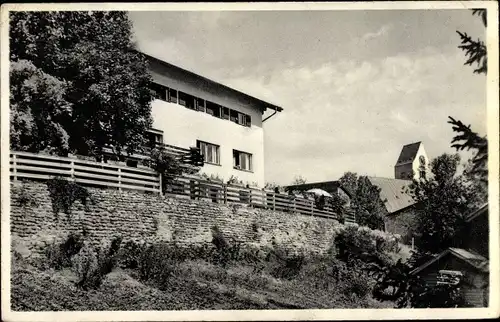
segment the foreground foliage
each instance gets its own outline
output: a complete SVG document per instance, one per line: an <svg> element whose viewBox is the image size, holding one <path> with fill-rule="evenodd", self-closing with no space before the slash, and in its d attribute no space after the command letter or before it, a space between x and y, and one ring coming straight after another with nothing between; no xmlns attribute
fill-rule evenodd
<svg viewBox="0 0 500 322"><path fill-rule="evenodd" d="M150 243L130 241L123 243L118 235L110 244L93 245L82 235L70 235L67 239L48 248L46 259L26 261L14 253L12 265L12 304L14 310L152 310L235 309L289 309L344 308L415 307L453 307L459 305L456 289L436 288L430 290L409 274L411 267L405 263L398 240L379 232L355 225L347 225L339 228L335 242L330 251L322 255L311 254L304 250L275 244L264 247L245 246L226 239L223 232L216 225L212 229L212 243L186 246L175 242L154 242Z"/></svg>
<svg viewBox="0 0 500 322"><path fill-rule="evenodd" d="M13 260L12 287L12 304L14 310L161 310L184 309L284 309L390 307L391 303L382 303L372 299L371 292L373 285L366 272L358 269L331 254L318 256L276 245L265 248L244 247L226 239L218 227L213 227L213 244L186 247L179 244L160 242L149 244L130 241L123 243L118 239L110 245L92 246L83 238L73 236L62 242L58 254L62 259L49 262L62 264L41 265L18 258Z"/></svg>
<svg viewBox="0 0 500 322"><path fill-rule="evenodd" d="M421 252L437 253L449 247L461 247L464 240L460 236L465 232L465 215L473 211L481 201L478 192L471 186L466 177L458 171L460 157L456 155L443 154L432 161L430 165L432 175L428 178L413 180L408 190L416 203L416 210L417 226L415 230L416 240L416 245Z"/></svg>
<svg viewBox="0 0 500 322"><path fill-rule="evenodd" d="M145 144L144 134L151 124L151 95L148 88L150 79L145 58L133 49L131 25L126 12L106 11L83 12L79 11L51 11L47 12L11 12L9 21L10 59L10 138L11 148L15 150L34 152L44 151L64 156L70 153L100 157L104 146L111 145L117 155L140 150Z"/></svg>
<svg viewBox="0 0 500 322"><path fill-rule="evenodd" d="M346 172L339 180L341 186L345 188L351 195L351 208L355 211L356 221L359 225L366 226L372 229L379 229L385 226L383 219L387 212L383 203L384 201L380 199L380 188L371 184L367 176L359 176L355 173L351 172Z"/></svg>

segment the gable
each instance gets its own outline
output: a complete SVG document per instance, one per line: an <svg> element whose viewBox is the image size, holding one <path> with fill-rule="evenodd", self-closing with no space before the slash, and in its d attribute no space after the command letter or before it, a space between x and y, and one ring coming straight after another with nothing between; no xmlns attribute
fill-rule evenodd
<svg viewBox="0 0 500 322"><path fill-rule="evenodd" d="M427 274L427 272L438 271L436 270L447 269L473 271L480 273L487 273L489 270L489 262L487 258L464 249L458 248L449 248L432 259L428 261L409 273L413 275L418 274Z"/></svg>

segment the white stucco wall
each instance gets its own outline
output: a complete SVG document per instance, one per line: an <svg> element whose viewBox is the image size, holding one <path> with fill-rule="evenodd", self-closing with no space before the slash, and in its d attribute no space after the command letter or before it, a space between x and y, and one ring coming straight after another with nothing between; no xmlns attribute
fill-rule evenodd
<svg viewBox="0 0 500 322"><path fill-rule="evenodd" d="M199 140L220 145L220 166L207 164L202 168L200 172L217 175L227 181L233 174L245 183L255 182L261 187L265 185L264 174L264 139L262 125L262 113L259 107L253 105L237 95L233 95L228 91L210 86L205 83L196 83L188 78L183 79L181 75L175 75L169 74L169 70L163 70L161 66L153 65L150 71L154 81L158 83L241 112L251 116L251 127L247 127L222 119L215 117L203 112L192 110L180 105L155 99L152 104L153 128L163 131L163 136L164 143L185 148L196 146L196 141ZM243 171L233 168L233 149L252 154L252 172Z"/></svg>
<svg viewBox="0 0 500 322"><path fill-rule="evenodd" d="M419 147L419 149L414 160L413 161L412 165L412 169L416 179L419 179L420 160L420 156L424 156L426 161L426 172L427 178L429 175L429 160L426 153L426 152L422 142Z"/></svg>

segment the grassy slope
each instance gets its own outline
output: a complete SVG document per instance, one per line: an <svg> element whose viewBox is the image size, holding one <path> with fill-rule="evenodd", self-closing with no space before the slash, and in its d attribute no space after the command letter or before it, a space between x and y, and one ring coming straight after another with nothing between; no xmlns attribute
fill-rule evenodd
<svg viewBox="0 0 500 322"><path fill-rule="evenodd" d="M143 283L134 278L135 271L116 269L106 277L104 284L98 290L84 291L77 289L74 285L76 277L69 268L60 271L42 270L23 262L15 261L12 267L11 288L12 309L18 311L96 310L184 310L207 309L281 309L330 308L391 307L391 303L380 303L366 296L360 298L352 294L346 294L345 289L335 285L319 286L318 281L307 277L311 268L306 267L298 278L290 281L277 279L265 273L254 273L252 267L239 264L224 269L202 261L189 261L181 263L177 266L170 283L164 291Z"/></svg>

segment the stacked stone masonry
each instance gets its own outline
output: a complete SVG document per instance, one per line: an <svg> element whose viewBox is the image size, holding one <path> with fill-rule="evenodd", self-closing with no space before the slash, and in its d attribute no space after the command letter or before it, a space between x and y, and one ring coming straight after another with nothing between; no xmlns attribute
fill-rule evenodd
<svg viewBox="0 0 500 322"><path fill-rule="evenodd" d="M146 241L175 241L184 245L212 243L212 227L216 225L228 240L256 246L270 246L273 242L291 247L302 248L314 253L323 253L329 250L340 224L335 220L292 213L277 212L268 210L251 208L245 205L232 204L227 205L214 203L210 201L166 197L155 194L127 191L108 190L96 188L88 188L93 201L85 207L78 200L73 204L69 215L61 212L55 215L52 208L52 201L46 184L42 182L23 181L11 183L10 227L13 246L23 250L24 256L35 256L40 254L46 244L66 238L71 232L87 231L89 239L97 245L110 241L114 236L121 235L123 240Z"/></svg>

